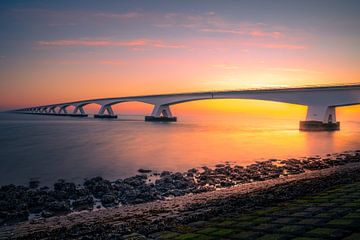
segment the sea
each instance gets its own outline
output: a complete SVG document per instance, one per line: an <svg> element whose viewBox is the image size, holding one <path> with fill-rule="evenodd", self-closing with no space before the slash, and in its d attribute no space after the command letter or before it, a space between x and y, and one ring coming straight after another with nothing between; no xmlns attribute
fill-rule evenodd
<svg viewBox="0 0 360 240"><path fill-rule="evenodd" d="M155 172L168 171L185 171L191 168L212 167L220 163L227 163L245 166L260 161L271 159L286 159L329 154L360 149L360 119L348 120L341 121L341 130L333 132L303 132L298 130L298 119L253 117L234 116L228 115L222 117L217 115L197 116L179 116L177 123L144 122L144 116L136 115L123 115L116 119L95 119L91 117L83 118L7 113L0 113L0 185L11 184L17 184L26 185L30 179L38 179L42 185L50 185L60 178L77 183L82 183L84 179L99 176L112 180L128 177L137 174L139 169L149 169Z"/></svg>

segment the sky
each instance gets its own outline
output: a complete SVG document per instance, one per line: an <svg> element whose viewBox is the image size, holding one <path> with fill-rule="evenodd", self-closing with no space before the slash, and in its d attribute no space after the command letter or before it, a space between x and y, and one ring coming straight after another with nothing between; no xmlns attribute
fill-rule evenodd
<svg viewBox="0 0 360 240"><path fill-rule="evenodd" d="M1 0L0 11L0 110L94 98L182 92L267 87L279 87L324 84L343 84L360 82L360 0L323 0L309 1L282 0L272 1L246 0L149 1L93 1L38 1ZM205 103L223 109L220 103ZM188 103L189 108L200 105Z"/></svg>

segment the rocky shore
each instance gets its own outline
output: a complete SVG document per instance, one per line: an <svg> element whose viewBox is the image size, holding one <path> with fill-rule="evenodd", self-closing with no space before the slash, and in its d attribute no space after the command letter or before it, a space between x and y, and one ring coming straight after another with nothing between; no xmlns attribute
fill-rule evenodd
<svg viewBox="0 0 360 240"><path fill-rule="evenodd" d="M353 151L337 154L297 159L279 160L273 159L249 165L245 167L227 164L219 164L213 168L205 167L198 169L191 169L183 173L173 173L165 171L159 174L144 169L140 170L141 174L132 177L111 182L100 177L93 178L85 181L81 186L61 180L57 181L52 188L38 187L37 181L32 181L29 187L9 185L0 187L0 216L1 222L0 233L5 236L10 233L33 234L37 237L45 237L47 233L56 236L60 234L59 229L68 229L63 234L70 234L65 238L75 238L89 234L103 234L110 232L117 234L126 234L134 231L146 233L166 227L161 220L169 218L174 222L194 220L200 219L211 213L236 207L230 203L234 193L239 199L239 193L237 189L242 189L241 196L241 206L249 206L248 201L257 203L264 198L269 202L269 197L275 199L281 198L285 199L294 195L303 194L333 182L339 182L348 179L345 175L358 169L360 164L360 151ZM271 189L273 184L283 184L295 180L298 185L295 191L286 185ZM251 185L253 190L269 186L266 190L252 192L249 196L243 196L244 192ZM301 179L314 179L315 175L318 179L305 188ZM59 226L53 227L52 232L44 231L46 223L51 223ZM329 175L326 181L322 180L324 172ZM173 218L181 213L182 218ZM142 228L138 228L140 222Z"/></svg>

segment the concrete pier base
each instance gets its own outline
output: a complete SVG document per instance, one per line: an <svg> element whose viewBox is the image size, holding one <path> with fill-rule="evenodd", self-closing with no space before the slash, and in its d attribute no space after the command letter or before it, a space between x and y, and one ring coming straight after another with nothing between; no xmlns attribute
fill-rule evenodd
<svg viewBox="0 0 360 240"><path fill-rule="evenodd" d="M41 115L56 116L67 116L70 114L65 114L51 113L40 113L36 112L38 113L31 113L29 114Z"/></svg>
<svg viewBox="0 0 360 240"><path fill-rule="evenodd" d="M94 118L102 118L109 119L113 119L117 118L117 115L104 115L96 114L95 113Z"/></svg>
<svg viewBox="0 0 360 240"><path fill-rule="evenodd" d="M145 116L145 121L158 122L175 122L177 121L177 117L159 117L149 116Z"/></svg>
<svg viewBox="0 0 360 240"><path fill-rule="evenodd" d="M300 121L300 128L298 128L302 131L333 131L340 130L340 122L330 123L324 123L320 121Z"/></svg>
<svg viewBox="0 0 360 240"><path fill-rule="evenodd" d="M88 117L88 115L86 114L67 114L64 116L78 117Z"/></svg>

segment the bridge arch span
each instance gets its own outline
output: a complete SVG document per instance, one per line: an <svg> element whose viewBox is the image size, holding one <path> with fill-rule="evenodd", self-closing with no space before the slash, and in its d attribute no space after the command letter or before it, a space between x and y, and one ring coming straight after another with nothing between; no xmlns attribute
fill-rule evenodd
<svg viewBox="0 0 360 240"><path fill-rule="evenodd" d="M171 114L170 106L187 102L197 101L211 99L248 99L288 103L308 106L306 121L300 124L300 129L327 130L335 130L339 129L339 124L336 119L336 107L345 106L356 105L360 103L360 84L355 84L351 85L321 86L268 89L250 89L231 91L201 92L178 94L169 94L111 98L93 99L80 101L33 107L15 110L19 112L28 112L46 114L54 114L56 108L60 108L56 115L64 115L87 116L83 107L91 103L99 104L101 106L98 113L94 117L116 117L111 106L125 102L141 102L154 105L151 115L144 117L148 121L176 121L176 117ZM67 114L66 108L70 106L74 106L75 108L72 114Z"/></svg>

